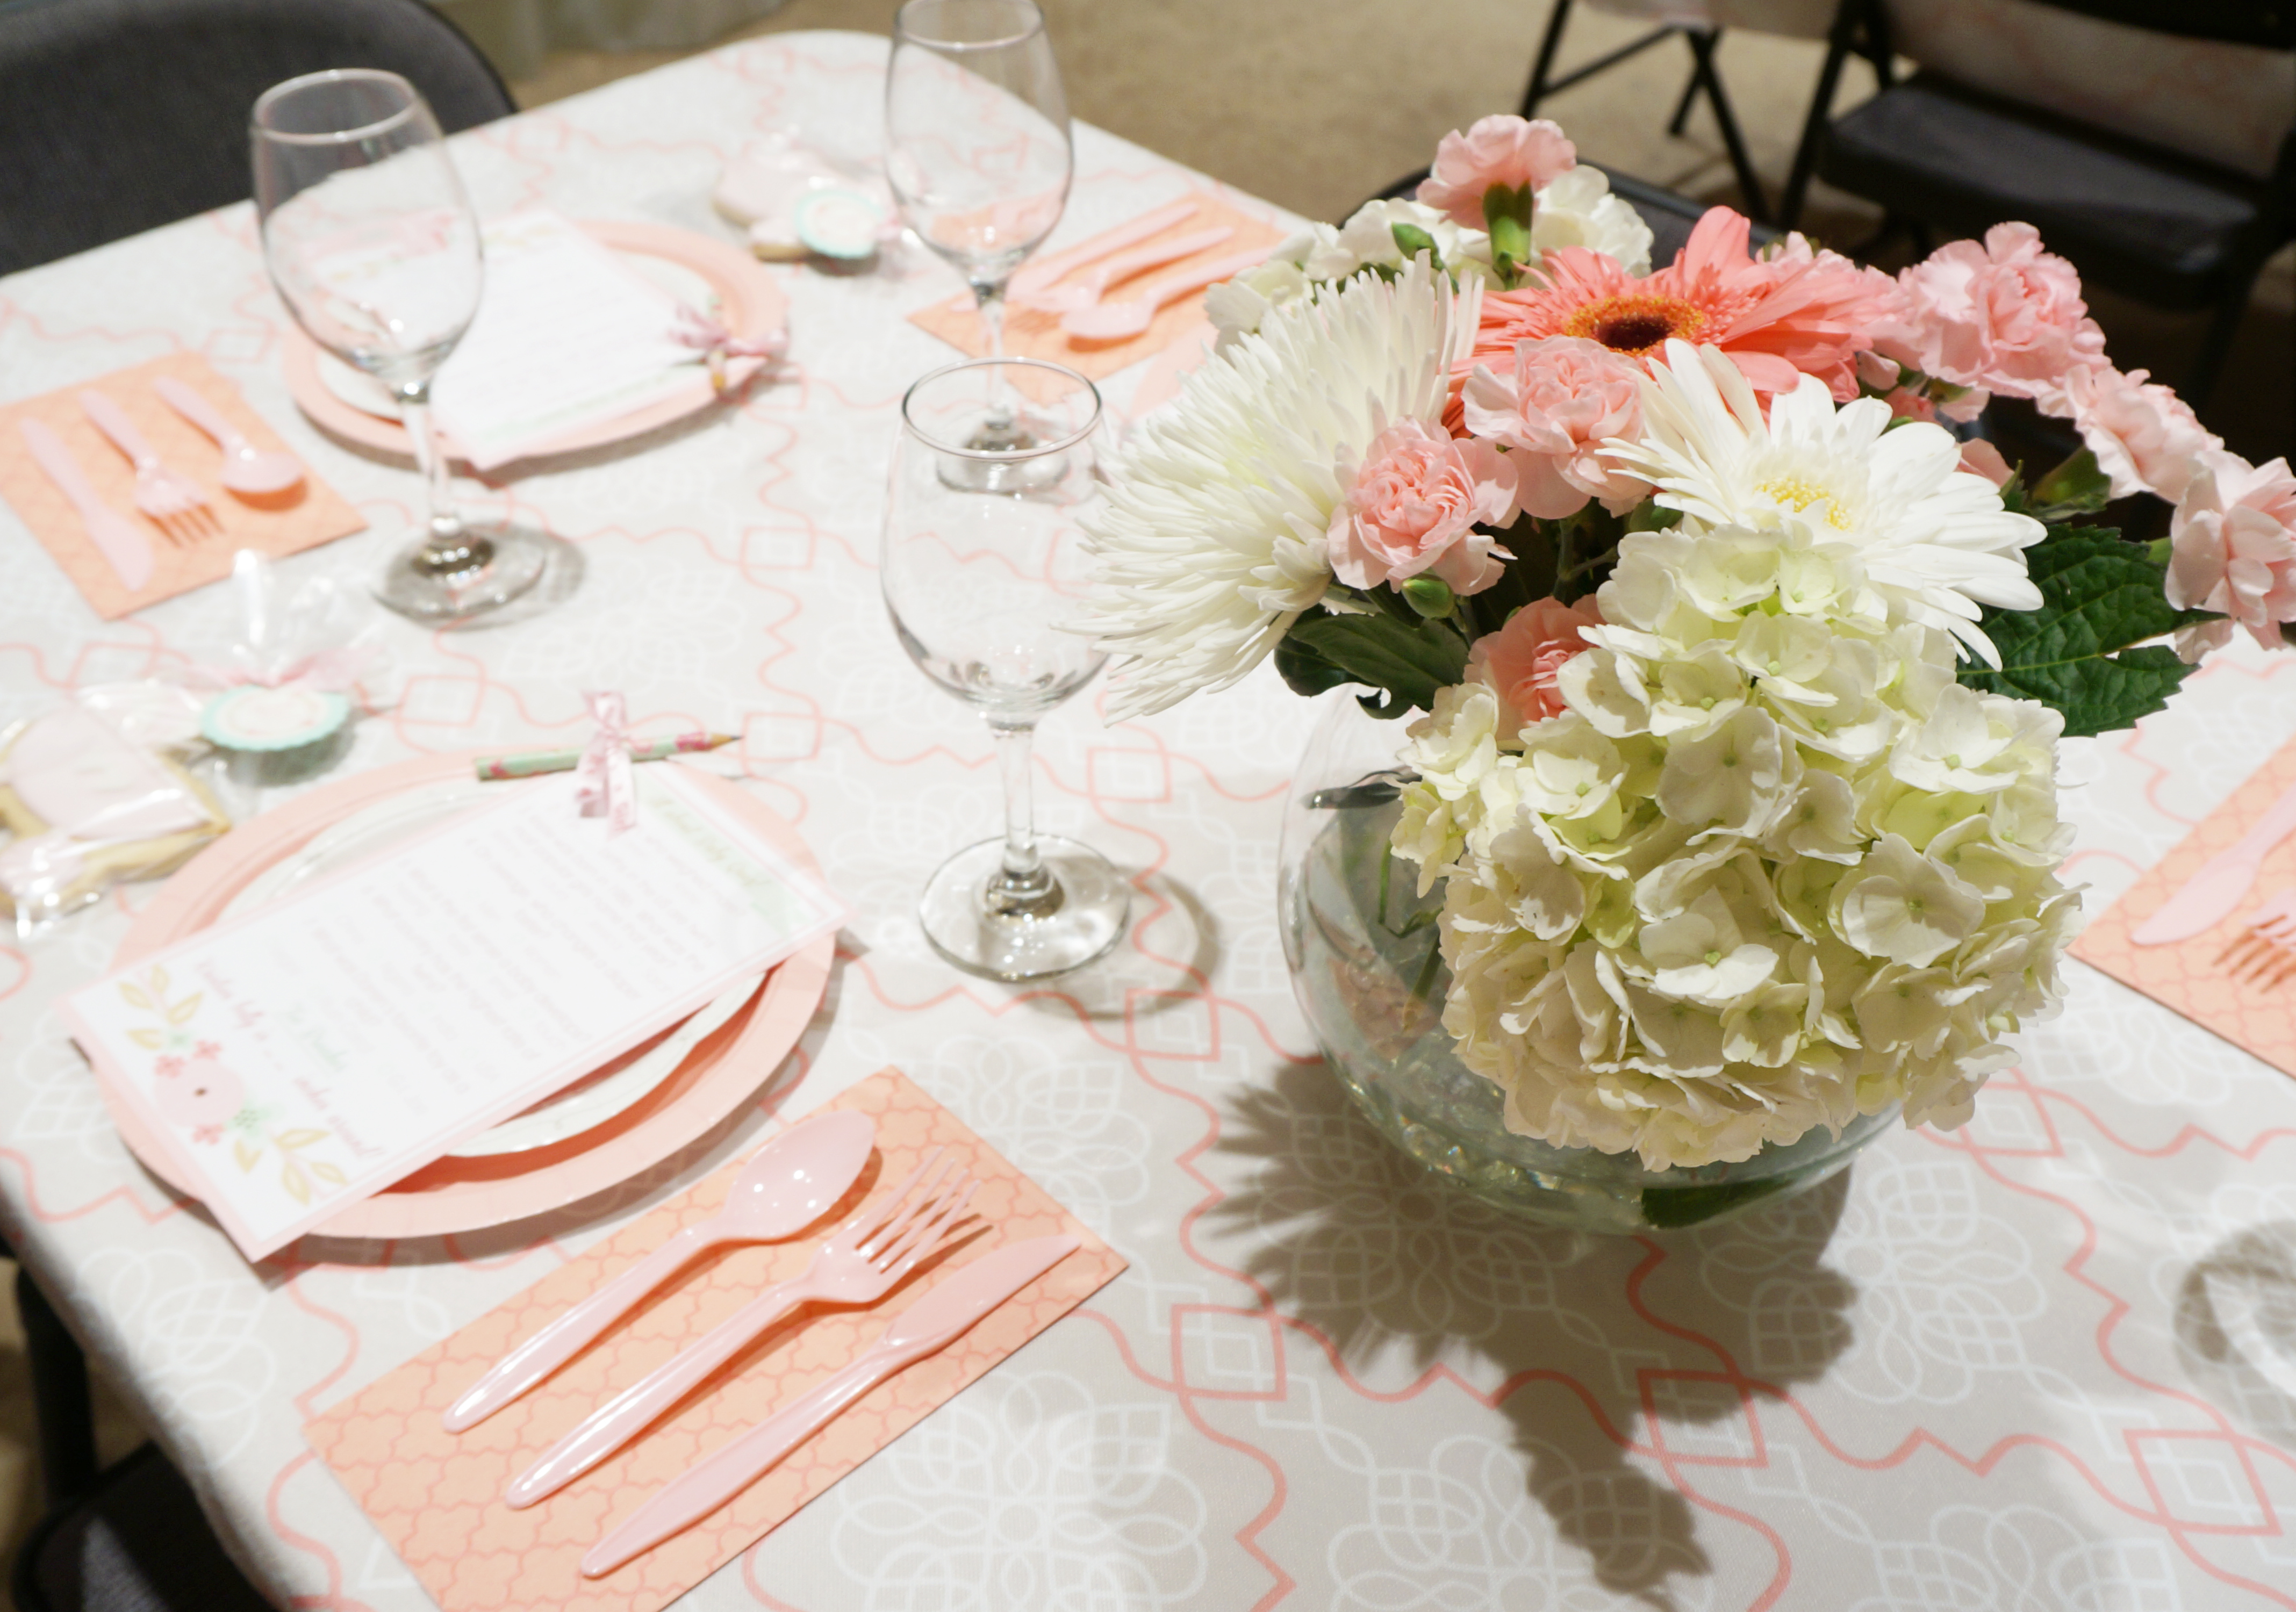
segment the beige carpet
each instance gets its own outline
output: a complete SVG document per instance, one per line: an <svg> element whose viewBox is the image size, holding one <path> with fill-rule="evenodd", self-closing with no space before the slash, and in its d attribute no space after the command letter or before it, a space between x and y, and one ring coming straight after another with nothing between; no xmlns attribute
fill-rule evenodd
<svg viewBox="0 0 2296 1612"><path fill-rule="evenodd" d="M1428 161L1440 135L1484 113L1517 107L1548 7L1538 0L1046 0L1075 115L1309 217L1339 219L1365 195ZM1679 140L1662 128L1687 71L1687 51L1671 42L1554 99L1543 110L1562 122L1587 157L1711 201L1736 199L1718 135L1703 108ZM2288 451L2296 433L2295 255L2284 252L2269 268L2243 327L2238 351L2207 414L2237 450L2259 460ZM1736 34L1723 42L1720 64L1758 167L1774 192L1787 169L1821 53L1816 45ZM0 1302L0 1535L9 1554L36 1511L29 1398L11 1300ZM2178 376L2200 322L2162 315L2101 296L2097 311L2120 364ZM676 60L675 53L567 53L513 88L530 107ZM894 0L796 0L749 34L828 28L887 32ZM1862 203L1819 192L1809 227L1838 244L1862 240L1875 217ZM1563 61L1584 61L1634 37L1636 27L1580 9ZM103 1420L110 1443L134 1442L127 1413L107 1399ZM1843 105L1870 91L1861 67L1846 75Z"/></svg>

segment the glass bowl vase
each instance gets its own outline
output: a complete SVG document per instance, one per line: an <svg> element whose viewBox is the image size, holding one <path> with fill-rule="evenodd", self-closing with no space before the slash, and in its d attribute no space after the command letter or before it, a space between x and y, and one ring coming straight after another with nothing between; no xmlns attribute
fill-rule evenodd
<svg viewBox="0 0 2296 1612"><path fill-rule="evenodd" d="M1462 1064L1439 1018L1450 978L1437 949L1441 888L1418 896L1415 867L1390 855L1388 839L1401 810L1396 758L1406 721L1371 717L1345 690L1326 694L1287 803L1279 868L1281 929L1294 993L1323 1049L1327 1067L1370 1122L1402 1151L1488 1203L1527 1220L1595 1232L1628 1233L1702 1224L1811 1189L1847 1166L1857 1151L1897 1123L1896 1108L1855 1119L1838 1134L1816 1129L1788 1146L1769 1145L1744 1161L1651 1171L1634 1155L1549 1145L1505 1127L1500 1088Z"/></svg>

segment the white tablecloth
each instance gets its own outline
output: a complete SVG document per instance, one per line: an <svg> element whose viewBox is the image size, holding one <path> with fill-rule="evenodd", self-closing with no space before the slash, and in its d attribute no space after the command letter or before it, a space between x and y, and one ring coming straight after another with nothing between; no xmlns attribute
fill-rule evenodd
<svg viewBox="0 0 2296 1612"><path fill-rule="evenodd" d="M1414 1172L1342 1107L1289 998L1273 908L1280 794L1311 716L1268 675L1152 721L1103 728L1086 698L1047 724L1037 765L1041 820L1136 869L1142 892L1130 942L1107 964L1036 991L985 986L935 961L909 915L921 880L950 848L994 831L998 798L987 734L907 664L883 619L872 569L884 461L903 385L947 355L899 315L956 288L947 270L914 260L896 275L785 271L799 374L688 429L511 481L502 492L578 545L588 573L571 601L522 624L452 635L392 626L404 697L361 727L350 769L430 751L567 740L583 731L579 690L620 688L636 719L736 728L750 789L796 820L859 913L822 1013L781 1084L790 1115L896 1061L1130 1257L1131 1272L688 1598L693 1608L2296 1608L2296 1084L2079 965L2068 1013L2034 1034L1958 1134L1892 1133L1833 1187L1719 1231L1615 1241L1517 1230ZM52 1006L104 967L145 888L0 961L0 1192L11 1237L199 1487L234 1548L283 1603L400 1612L426 1598L300 1438L300 1424L758 1138L762 1112L600 1204L502 1232L384 1247L308 1242L256 1269L126 1154ZM875 115L881 41L816 33L750 43L475 133L457 155L485 211L543 199L569 213L718 229L703 199L720 160L751 133L791 121L862 149ZM299 420L277 377L282 320L239 208L0 282L0 386L23 396L187 346L209 355L378 527L291 570L367 562L401 537L414 478L331 445ZM2239 652L2198 678L2176 711L2102 750L2102 781L2074 795L2081 877L2113 892L2296 729L2296 662ZM215 658L227 612L217 589L102 626L9 515L0 515L0 716L40 709L65 688ZM1167 200L1193 178L1138 148L1083 128L1067 241Z"/></svg>

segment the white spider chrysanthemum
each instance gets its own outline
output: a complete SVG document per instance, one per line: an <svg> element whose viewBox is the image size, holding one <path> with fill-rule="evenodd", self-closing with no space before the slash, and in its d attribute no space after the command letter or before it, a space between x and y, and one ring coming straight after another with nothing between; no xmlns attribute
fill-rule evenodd
<svg viewBox="0 0 2296 1612"><path fill-rule="evenodd" d="M1480 286L1456 290L1420 260L1406 266L1392 282L1365 274L1330 293L1275 311L1257 332L1194 372L1178 399L1140 423L1111 469L1106 502L1082 522L1096 570L1082 626L1121 662L1111 712L1122 717L1162 710L1197 691L1230 686L1268 655L1300 613L1317 605L1332 578L1325 535L1356 466L1386 428L1413 419L1439 430L1452 366L1469 352L1478 324Z"/></svg>
<svg viewBox="0 0 2296 1612"><path fill-rule="evenodd" d="M1824 382L1805 375L1795 390L1774 397L1767 420L1742 373L1716 350L1669 340L1666 363L1655 365L1644 390L1645 432L1642 440L1612 439L1608 455L1657 487L1656 503L1683 511L1686 530L1799 528L1814 545L1849 547L1896 618L1945 629L1997 667L1998 652L1977 626L1980 605L2033 610L2043 603L2021 552L2046 536L2039 521L2008 511L1988 481L1958 469L1959 446L1943 428L1920 421L1891 426L1890 410L1878 399L1859 399L1837 407Z"/></svg>

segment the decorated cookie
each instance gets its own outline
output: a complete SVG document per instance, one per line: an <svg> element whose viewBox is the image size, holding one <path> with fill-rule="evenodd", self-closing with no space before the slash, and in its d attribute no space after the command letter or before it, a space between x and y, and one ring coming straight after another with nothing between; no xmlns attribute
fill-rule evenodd
<svg viewBox="0 0 2296 1612"><path fill-rule="evenodd" d="M111 882L165 874L231 825L205 787L168 757L135 742L78 703L71 703L0 733L0 822L14 837L0 852L0 909L20 917L55 915L91 899Z"/></svg>

